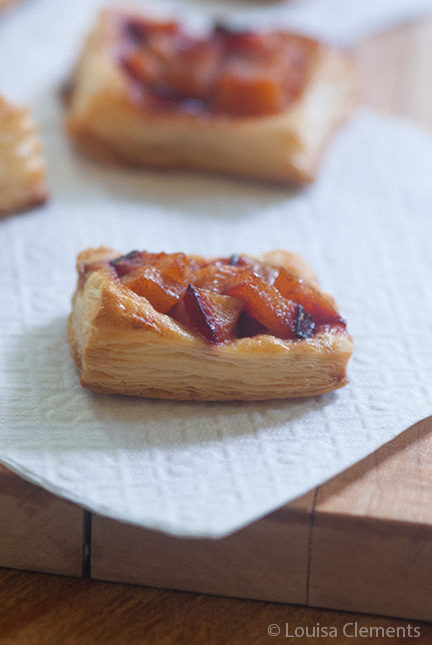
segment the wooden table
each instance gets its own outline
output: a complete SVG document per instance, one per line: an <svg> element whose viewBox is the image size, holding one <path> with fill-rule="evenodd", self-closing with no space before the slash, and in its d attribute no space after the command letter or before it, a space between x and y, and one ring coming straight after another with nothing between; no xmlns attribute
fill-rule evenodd
<svg viewBox="0 0 432 645"><path fill-rule="evenodd" d="M0 644L27 645L33 644L51 645L75 643L86 645L118 643L129 645L137 643L248 644L285 641L291 643L308 642L308 638L286 637L319 626L337 629L338 636L324 641L336 643L385 642L371 629L378 627L401 630L399 638L393 638L393 642L411 643L417 627L422 635L413 642L432 643L432 626L415 622L248 600L242 600L100 582L4 569L0 571ZM375 108L409 117L427 126L432 127L432 75L429 70L432 57L432 18L369 40L356 49L361 99ZM368 639L352 638L355 623L373 636ZM268 633L269 625L275 634L280 627L281 635L271 637ZM345 624L347 634L342 633Z"/></svg>

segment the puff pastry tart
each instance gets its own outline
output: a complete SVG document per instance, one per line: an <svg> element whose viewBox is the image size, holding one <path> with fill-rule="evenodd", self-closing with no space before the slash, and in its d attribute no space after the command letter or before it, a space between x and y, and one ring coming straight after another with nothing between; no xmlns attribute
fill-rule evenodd
<svg viewBox="0 0 432 645"><path fill-rule="evenodd" d="M346 366L352 352L352 341L332 299L320 289L310 269L298 255L284 251L273 251L255 259L246 255L209 259L177 253L170 254L133 251L125 255L108 248L84 250L78 257L79 278L68 327L68 334L74 360L81 375L81 384L95 391L180 400L253 400L312 396L331 391L346 384Z"/></svg>
<svg viewBox="0 0 432 645"><path fill-rule="evenodd" d="M176 21L157 21L122 11L104 10L87 40L73 79L68 104L67 131L78 144L93 156L149 167L172 167L214 171L290 183L303 183L313 179L323 149L332 132L347 115L351 102L352 78L351 63L340 51L314 40L295 34L277 31L259 33L249 31L235 32L217 24L205 37L190 34Z"/></svg>
<svg viewBox="0 0 432 645"><path fill-rule="evenodd" d="M28 110L11 104L0 94L0 214L10 213L41 204L47 199L47 193L45 183L45 167L42 155L40 142L36 126Z"/></svg>

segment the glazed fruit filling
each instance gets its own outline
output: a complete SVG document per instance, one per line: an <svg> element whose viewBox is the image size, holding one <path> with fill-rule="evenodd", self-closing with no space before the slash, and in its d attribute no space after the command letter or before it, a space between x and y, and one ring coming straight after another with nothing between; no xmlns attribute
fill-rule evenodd
<svg viewBox="0 0 432 645"><path fill-rule="evenodd" d="M327 297L286 269L259 262L246 256L236 256L207 260L182 253L153 253L133 251L128 254L109 261L122 285L148 300L157 311L168 315L189 329L201 335L211 343L225 343L239 338L268 334L284 339L305 339L313 337L318 331L345 328L345 323L336 310L331 299Z"/></svg>
<svg viewBox="0 0 432 645"><path fill-rule="evenodd" d="M121 55L122 66L141 88L141 100L149 100L166 107L175 105L187 111L209 111L235 116L258 116L279 113L288 107L300 94L305 84L310 64L317 46L316 42L302 36L276 31L259 33L250 31L234 31L217 24L208 36L203 38L187 34L178 22L159 22L141 19L129 19L123 25L126 45Z"/></svg>

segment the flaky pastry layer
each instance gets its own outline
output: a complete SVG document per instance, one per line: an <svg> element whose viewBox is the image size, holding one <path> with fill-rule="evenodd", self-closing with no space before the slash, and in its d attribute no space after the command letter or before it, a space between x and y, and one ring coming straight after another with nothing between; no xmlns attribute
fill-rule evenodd
<svg viewBox="0 0 432 645"><path fill-rule="evenodd" d="M328 46L321 45L317 48L304 90L288 109L276 115L256 117L234 117L211 113L197 115L146 110L131 99L130 80L113 55L122 38L119 15L127 16L131 14L107 10L102 12L96 26L87 39L75 75L68 108L66 127L69 134L80 147L92 156L109 161L118 161L145 167L166 168L185 168L226 173L279 182L304 183L313 180L324 148L332 133L348 114L352 103L352 64L343 53Z"/></svg>
<svg viewBox="0 0 432 645"><path fill-rule="evenodd" d="M45 182L45 166L42 155L41 146L36 126L29 112L26 108L14 106L8 102L0 94L0 215L25 209L43 203L47 197L47 192Z"/></svg>
<svg viewBox="0 0 432 645"><path fill-rule="evenodd" d="M307 397L329 392L347 384L346 367L352 352L352 339L343 328L317 333L314 337L302 340L283 340L267 334L239 339L220 345L212 345L167 315L157 312L145 297L139 296L119 282L114 270L107 261L122 254L111 249L102 247L83 251L78 258L78 270L89 266L84 279L82 272L73 300L73 306L68 325L68 337L75 363L80 373L82 385L96 392L114 393L177 400L256 400ZM315 280L312 271L298 255L282 251L275 251L256 258L273 266L283 266L311 283Z"/></svg>

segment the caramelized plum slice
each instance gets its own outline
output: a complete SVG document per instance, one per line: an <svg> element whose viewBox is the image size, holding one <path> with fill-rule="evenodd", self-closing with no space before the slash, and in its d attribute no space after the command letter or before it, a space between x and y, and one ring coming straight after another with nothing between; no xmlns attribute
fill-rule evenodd
<svg viewBox="0 0 432 645"><path fill-rule="evenodd" d="M315 324L313 318L305 311L301 305L299 305L298 314L296 325L296 337L300 339L304 339L309 338L314 335L315 329Z"/></svg>
<svg viewBox="0 0 432 645"><path fill-rule="evenodd" d="M235 298L195 287L189 284L183 299L170 314L177 320L199 332L208 340L213 343L221 343L235 338L235 329L243 304Z"/></svg>
<svg viewBox="0 0 432 645"><path fill-rule="evenodd" d="M215 107L218 111L235 116L254 116L277 113L284 109L284 89L277 77L272 78L267 70L254 69L248 70L242 69L240 61L237 69L229 69L220 77L215 95Z"/></svg>
<svg viewBox="0 0 432 645"><path fill-rule="evenodd" d="M260 262L252 258L242 255L233 254L229 259L228 263L233 266L248 268L251 273L255 273L266 282L273 284L275 278L278 273L278 269L272 265L262 262Z"/></svg>
<svg viewBox="0 0 432 645"><path fill-rule="evenodd" d="M122 283L137 294L148 299L151 305L158 311L162 313L167 313L183 296L186 290L186 286L171 279L163 274L160 269L153 266L147 265L134 270L128 274L122 279Z"/></svg>
<svg viewBox="0 0 432 645"><path fill-rule="evenodd" d="M141 252L134 250L127 254L114 259L110 261L110 265L114 267L119 277L127 274L143 264L143 257L145 254L145 252Z"/></svg>
<svg viewBox="0 0 432 645"><path fill-rule="evenodd" d="M283 297L277 289L272 285L266 283L255 274L251 274L243 281L226 290L225 294L230 295L243 301L245 310L248 315L254 318L268 329L270 333L283 339L292 339L296 337L297 331L297 322L299 314L299 305Z"/></svg>
<svg viewBox="0 0 432 645"><path fill-rule="evenodd" d="M227 53L235 53L241 51L259 51L263 46L263 41L262 36L256 32L252 31L234 29L222 23L216 23L213 28L212 37L218 40L223 44L224 48Z"/></svg>
<svg viewBox="0 0 432 645"><path fill-rule="evenodd" d="M262 334L270 334L269 329L243 311L240 315L237 327L237 334L238 338L251 337ZM315 331L315 325L311 316L305 312L303 308L299 306L296 325L296 338L300 339L304 339L312 337Z"/></svg>
<svg viewBox="0 0 432 645"><path fill-rule="evenodd" d="M179 26L177 22L173 21L156 21L154 20L150 21L143 19L130 19L125 22L124 28L126 33L135 44L142 44L147 41L150 36L156 34L163 34L172 36L179 32Z"/></svg>
<svg viewBox="0 0 432 645"><path fill-rule="evenodd" d="M155 254L155 257L148 258L148 262L161 270L166 277L181 283L183 283L186 288L188 283L193 281L194 274L199 265L197 261L183 253L182 252L169 254L163 253Z"/></svg>
<svg viewBox="0 0 432 645"><path fill-rule="evenodd" d="M238 338L251 337L262 334L268 334L269 330L255 319L248 315L246 311L242 311L239 318L237 326L237 334Z"/></svg>
<svg viewBox="0 0 432 645"><path fill-rule="evenodd" d="M144 83L149 83L159 74L160 66L156 60L150 55L148 53L137 50L130 53L122 59L122 64L125 70L135 79Z"/></svg>
<svg viewBox="0 0 432 645"><path fill-rule="evenodd" d="M313 319L317 325L326 324L339 324L345 325L345 322L339 314L333 304L331 298L325 296L309 285L305 283L294 274L283 268L281 268L278 275L275 280L274 285L283 296L292 300L300 304L304 309Z"/></svg>
<svg viewBox="0 0 432 645"><path fill-rule="evenodd" d="M164 61L163 80L175 95L181 98L193 98L205 100L208 98L221 61L221 53L215 42L191 38L184 33L181 38L177 38L174 49Z"/></svg>
<svg viewBox="0 0 432 645"><path fill-rule="evenodd" d="M224 65L220 72L215 94L215 108L233 116L253 116L280 113L300 91L305 77L307 64L310 54L311 44L307 39L291 35L287 39L286 34L277 31L269 33L237 32L219 26L215 33L224 42L225 52Z"/></svg>
<svg viewBox="0 0 432 645"><path fill-rule="evenodd" d="M164 252L158 253L152 253L135 251L131 251L130 253L110 261L110 263L116 270L119 278L142 266L151 266L160 270L166 278L185 284L185 288L192 280L195 271L201 264L194 258L180 252L176 253L168 254Z"/></svg>
<svg viewBox="0 0 432 645"><path fill-rule="evenodd" d="M214 263L197 270L194 281L194 285L198 287L211 290L218 293L225 291L228 287L233 286L245 278L249 272L249 268L246 266L234 266L227 264Z"/></svg>

